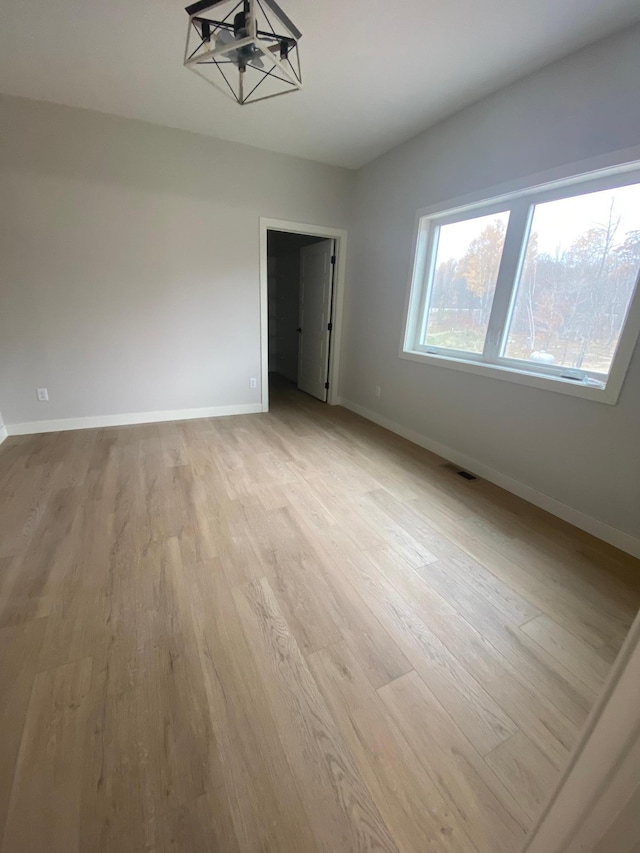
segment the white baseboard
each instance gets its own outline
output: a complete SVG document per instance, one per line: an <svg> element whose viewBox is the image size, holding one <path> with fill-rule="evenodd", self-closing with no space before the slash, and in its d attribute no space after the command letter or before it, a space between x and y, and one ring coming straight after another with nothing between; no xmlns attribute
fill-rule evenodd
<svg viewBox="0 0 640 853"><path fill-rule="evenodd" d="M262 403L246 404L163 411L130 413L51 420L38 421L7 425L5 429L9 435L21 435L116 426L207 418L235 415L260 413L262 409Z"/></svg>
<svg viewBox="0 0 640 853"><path fill-rule="evenodd" d="M636 557L640 557L640 539L603 522L486 465L464 453L440 443L405 427L383 416L345 399L340 399L339 404L361 416L461 467L466 469L604 541Z"/></svg>
<svg viewBox="0 0 640 853"><path fill-rule="evenodd" d="M6 426L2 425L1 427L0 425L0 445L7 438L9 434Z"/></svg>

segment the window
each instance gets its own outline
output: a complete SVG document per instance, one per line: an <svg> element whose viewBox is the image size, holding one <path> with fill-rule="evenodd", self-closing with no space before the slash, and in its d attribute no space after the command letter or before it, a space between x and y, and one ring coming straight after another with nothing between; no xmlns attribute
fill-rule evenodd
<svg viewBox="0 0 640 853"><path fill-rule="evenodd" d="M508 220L508 213L500 213L493 216L477 217L441 226L436 233L434 249L435 261L432 290L424 340L424 344L477 353L483 353Z"/></svg>
<svg viewBox="0 0 640 853"><path fill-rule="evenodd" d="M640 294L636 294L640 269L640 174L628 170L547 185L462 209L421 216L403 356L438 360L443 364L615 403L640 327Z"/></svg>

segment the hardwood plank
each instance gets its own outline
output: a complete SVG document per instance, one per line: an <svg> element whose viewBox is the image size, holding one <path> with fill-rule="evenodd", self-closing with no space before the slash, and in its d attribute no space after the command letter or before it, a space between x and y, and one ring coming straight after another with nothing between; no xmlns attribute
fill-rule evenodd
<svg viewBox="0 0 640 853"><path fill-rule="evenodd" d="M2 735L0 739L0 843L2 838L5 822L23 730L39 656L46 628L46 619L42 619L0 629L0 683L3 687L0 691L0 722Z"/></svg>
<svg viewBox="0 0 640 853"><path fill-rule="evenodd" d="M553 578L554 585L571 594L579 584L580 589L580 601L588 608L594 609L601 619L608 616L612 620L623 620L624 624L632 622L640 605L640 598L637 590L624 583L613 573L607 578L603 577L602 566L594 566L591 560L587 559L575 549L561 547L534 533L528 532L504 550L506 556L516 556L516 547L518 560L532 569ZM607 645L608 637L601 634L595 624L582 634L584 640L599 649ZM579 632L582 626L578 623L575 627Z"/></svg>
<svg viewBox="0 0 640 853"><path fill-rule="evenodd" d="M234 596L244 627L260 669L273 716L281 734L283 748L298 783L301 796L320 849L328 851L396 851L397 847L370 795L312 677L288 628L268 583L265 579L234 589Z"/></svg>
<svg viewBox="0 0 640 853"><path fill-rule="evenodd" d="M22 570L22 561L20 557L0 557L0 615L4 611L10 598L13 593L14 586L18 583Z"/></svg>
<svg viewBox="0 0 640 853"><path fill-rule="evenodd" d="M247 508L238 499L203 508L201 525L200 529L206 531L205 535L210 535L215 544L211 550L218 556L230 584L251 580L261 577L264 571L258 554L248 533Z"/></svg>
<svg viewBox="0 0 640 853"><path fill-rule="evenodd" d="M385 545L385 540L363 516L349 499L348 494L341 494L334 489L328 487L322 479L316 477L311 481L315 492L322 504L335 520L346 532L357 548L364 549Z"/></svg>
<svg viewBox="0 0 640 853"><path fill-rule="evenodd" d="M233 853L242 853L249 848L241 848L234 828L229 806L224 789L217 789L184 806L165 813L153 819L147 829L148 839L146 848L154 853Z"/></svg>
<svg viewBox="0 0 640 853"><path fill-rule="evenodd" d="M492 510L497 521L503 524L506 518L516 519L515 529L524 554L529 549L529 554L536 563L543 557L548 561L546 566L563 565L563 571L557 577L588 587L588 595L600 605L601 601L608 599L636 610L640 604L635 558L624 554L618 550L540 509L488 483L480 481L481 504Z"/></svg>
<svg viewBox="0 0 640 853"><path fill-rule="evenodd" d="M316 555L313 562L304 561L304 567L309 571L321 571L334 596L337 623L341 634L375 689L410 671L413 667L406 656L365 602L355 587L341 572L337 571L332 561L326 555Z"/></svg>
<svg viewBox="0 0 640 853"><path fill-rule="evenodd" d="M531 825L537 820L557 781L558 775L557 770L545 756L525 734L518 732L486 756L486 762L492 768L496 775L509 790L518 791L518 802L526 814Z"/></svg>
<svg viewBox="0 0 640 853"><path fill-rule="evenodd" d="M343 439L350 457L360 468L368 473L377 485L382 486L386 492L399 501L404 501L419 498L421 494L419 489L412 484L407 476L410 466L406 464L403 454L394 455L388 443L384 442L373 443L369 435L369 440L363 440L360 433L348 428L344 429L339 429L340 434Z"/></svg>
<svg viewBox="0 0 640 853"><path fill-rule="evenodd" d="M46 850L52 853L80 853L79 816L82 787L82 751L88 714L88 699L92 662L89 657L79 661L39 674L35 677L24 728L8 812L2 849L3 853L32 850Z"/></svg>
<svg viewBox="0 0 640 853"><path fill-rule="evenodd" d="M573 585L561 582L562 576L561 564L546 560L543 568L533 566L519 555L516 547L506 555L500 542L483 536L477 530L474 536L467 525L462 524L461 520L441 511L437 504L412 501L410 506L457 546L478 561L531 602L542 612L552 616L560 622L570 622L574 631L588 641L598 642L603 639L614 648L620 647L629 629L632 619L627 611L619 611L613 615L603 612L581 597L581 590ZM554 568L553 573L548 571L549 566Z"/></svg>
<svg viewBox="0 0 640 853"><path fill-rule="evenodd" d="M217 560L192 566L192 581L196 594L190 599L209 706L221 762L222 774L234 828L241 850L307 851L314 853L318 848L293 775L284 752L279 727L271 711L259 668L255 661L221 564Z"/></svg>
<svg viewBox="0 0 640 853"><path fill-rule="evenodd" d="M307 571L303 564L313 555L313 549L287 508L267 512L259 507L251 507L246 510L248 533L261 560L262 571L268 578L289 626L304 655L339 640L341 635L337 626L336 606L323 578L316 573Z"/></svg>
<svg viewBox="0 0 640 853"><path fill-rule="evenodd" d="M372 524L385 541L389 545L403 557L410 564L415 567L434 561L437 557L426 548L419 540L415 538L409 530L398 523L372 500L368 492L353 498L352 502L356 504L362 517Z"/></svg>
<svg viewBox="0 0 640 853"><path fill-rule="evenodd" d="M345 643L338 643L309 656L309 666L357 763L359 769L380 811L402 850L417 853L463 853L478 850L466 834L453 805L428 776L417 755L415 747L409 744L392 720L379 696L366 680L366 676Z"/></svg>
<svg viewBox="0 0 640 853"><path fill-rule="evenodd" d="M18 456L13 465L8 467L2 482L2 501L3 511L0 515L0 556L22 556L29 545L43 517L54 493L54 484L59 463L27 467L29 455L25 446L24 455ZM7 441L2 444L1 459L7 454Z"/></svg>
<svg viewBox="0 0 640 853"><path fill-rule="evenodd" d="M448 796L455 805L459 819L481 853L512 853L520 848L524 838L524 828L519 821L521 817L517 802L501 784L416 673L409 673L378 691L397 724L420 758L430 776Z"/></svg>
<svg viewBox="0 0 640 853"><path fill-rule="evenodd" d="M336 566L356 583L365 601L416 670L428 684L458 724L484 755L516 731L517 726L477 682L468 668L451 653L444 643L436 636L395 588L383 578L370 557L370 553L349 552L342 537L326 540L327 547L338 551Z"/></svg>
<svg viewBox="0 0 640 853"><path fill-rule="evenodd" d="M382 564L382 570L389 581L429 624L431 629L459 661L464 661L473 673L476 680L501 709L524 730L558 768L563 767L573 744L574 728L553 704L546 702L520 674L518 670L493 647L482 634L464 619L460 619L453 606L443 597L434 592L424 580L419 571L405 570L396 564L391 575L387 574L389 567Z"/></svg>
<svg viewBox="0 0 640 853"><path fill-rule="evenodd" d="M485 645L490 644L502 658L494 667L496 674L504 671L513 674L515 678L544 698L559 710L576 728L583 725L595 695L572 672L535 645L513 624L502 621L500 612L489 602L472 594L466 584L459 581L451 570L449 560L434 562L417 570L429 589L439 594L440 598L449 603L482 637ZM561 741L568 747L573 741L562 736Z"/></svg>
<svg viewBox="0 0 640 853"><path fill-rule="evenodd" d="M330 608L333 621L364 669L372 685L377 687L409 671L412 667L405 656L374 615L354 587L333 565L333 558L326 553L315 537L320 533L334 533L338 528L337 522L328 514L307 483L303 483L300 489L297 484L293 494L289 495L289 513L304 534L308 546L298 555L304 574L303 584L314 578L324 600Z"/></svg>
<svg viewBox="0 0 640 853"><path fill-rule="evenodd" d="M182 589L189 580L180 561L176 540L153 551L154 559L145 562L146 573L155 575L153 599L129 598L116 603L107 617L108 650L96 665L90 693L91 723L85 745L82 838L84 849L115 846L115 840L129 832L134 843L142 843L145 823L160 813L185 805L222 782L223 774L192 622L190 604Z"/></svg>
<svg viewBox="0 0 640 853"><path fill-rule="evenodd" d="M601 658L595 651L565 628L545 615L541 615L523 625L520 629L571 671L586 684L596 691L601 687L609 671L609 663Z"/></svg>
<svg viewBox="0 0 640 853"><path fill-rule="evenodd" d="M280 488L282 494L290 513L295 514L298 523L312 535L319 531L325 530L332 527L336 524L336 520L319 498L314 487L313 481L301 480Z"/></svg>
<svg viewBox="0 0 640 853"><path fill-rule="evenodd" d="M109 556L113 534L113 515L106 513L100 501L86 501L80 509L71 532L64 569L54 590L50 591L46 634L39 660L39 669L44 670L88 656L99 657L105 641L105 612L108 606L109 585L111 580Z"/></svg>
<svg viewBox="0 0 640 853"><path fill-rule="evenodd" d="M47 596L47 587L51 578L59 571L64 571L68 557L67 551L70 544L69 534L78 514L77 494L73 487L54 491L26 548L24 554L19 561L20 571L15 575L13 584L8 591L0 617L0 627L40 618L49 615L51 601Z"/></svg>
<svg viewBox="0 0 640 853"><path fill-rule="evenodd" d="M441 578L441 589L446 583L451 591L449 596L457 602L464 603L467 609L487 613L491 613L493 620L503 625L515 628L540 615L540 611L527 600L498 579L476 561L463 555L450 556L427 565L420 566L418 570L422 575L431 579L435 576Z"/></svg>

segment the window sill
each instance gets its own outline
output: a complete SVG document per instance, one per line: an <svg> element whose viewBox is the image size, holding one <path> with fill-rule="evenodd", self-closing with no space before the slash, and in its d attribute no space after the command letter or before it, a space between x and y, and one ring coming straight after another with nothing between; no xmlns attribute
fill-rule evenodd
<svg viewBox="0 0 640 853"><path fill-rule="evenodd" d="M572 380L535 373L501 365L490 364L433 353L426 353L410 350L401 349L399 358L419 362L510 382L612 405L616 405L619 395L621 383L616 387L610 376L605 389L577 383Z"/></svg>

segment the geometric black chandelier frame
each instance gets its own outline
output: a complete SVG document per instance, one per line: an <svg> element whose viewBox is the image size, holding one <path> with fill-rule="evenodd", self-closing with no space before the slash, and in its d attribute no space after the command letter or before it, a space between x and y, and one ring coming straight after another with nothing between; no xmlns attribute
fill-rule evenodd
<svg viewBox="0 0 640 853"><path fill-rule="evenodd" d="M257 102L302 89L302 79L298 44L302 34L274 0L200 0L186 8L189 20L184 59L184 66L199 75L241 105Z"/></svg>

